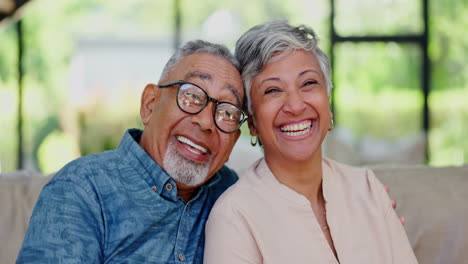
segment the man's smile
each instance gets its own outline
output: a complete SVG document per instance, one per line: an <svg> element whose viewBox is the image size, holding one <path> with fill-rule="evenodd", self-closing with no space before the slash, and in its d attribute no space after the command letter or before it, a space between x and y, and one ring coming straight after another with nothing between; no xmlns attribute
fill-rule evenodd
<svg viewBox="0 0 468 264"><path fill-rule="evenodd" d="M194 139L187 136L178 135L176 136L177 142L177 146L178 152L182 154L186 158L198 163L203 163L207 161L210 157L211 152L209 148L205 145L203 143L199 142Z"/></svg>
<svg viewBox="0 0 468 264"><path fill-rule="evenodd" d="M197 154L208 154L208 149L207 149L204 147L195 143L189 139L183 136L178 136L176 137L178 141L184 144L186 144L190 146L188 149L194 153Z"/></svg>

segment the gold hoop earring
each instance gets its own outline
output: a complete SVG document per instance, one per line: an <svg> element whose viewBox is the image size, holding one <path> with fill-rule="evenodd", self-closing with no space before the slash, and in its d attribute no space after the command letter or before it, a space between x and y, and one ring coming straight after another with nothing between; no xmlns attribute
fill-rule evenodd
<svg viewBox="0 0 468 264"><path fill-rule="evenodd" d="M332 131L334 128L334 122L332 117L330 120L329 128L328 126L328 131Z"/></svg>
<svg viewBox="0 0 468 264"><path fill-rule="evenodd" d="M250 143L252 146L256 146L258 141L258 138L255 136L251 136Z"/></svg>

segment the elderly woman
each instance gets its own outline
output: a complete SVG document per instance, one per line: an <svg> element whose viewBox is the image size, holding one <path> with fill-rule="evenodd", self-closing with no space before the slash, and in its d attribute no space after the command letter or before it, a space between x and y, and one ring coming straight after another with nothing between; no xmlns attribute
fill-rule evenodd
<svg viewBox="0 0 468 264"><path fill-rule="evenodd" d="M248 104L250 133L263 145L264 157L252 165L234 186L224 193L214 206L206 226L206 238L204 263L226 264L253 263L391 263L400 264L417 263L403 228L382 185L369 169L351 167L323 157L321 147L326 134L333 129L333 117L329 104L329 98L332 85L330 78L330 65L327 57L317 46L318 40L313 30L305 26L294 27L281 20L254 27L244 34L236 43L236 55L241 63Z"/></svg>

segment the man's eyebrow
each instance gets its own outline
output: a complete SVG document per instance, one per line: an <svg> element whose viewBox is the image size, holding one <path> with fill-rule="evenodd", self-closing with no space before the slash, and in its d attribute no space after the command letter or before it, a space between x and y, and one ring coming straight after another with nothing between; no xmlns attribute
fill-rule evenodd
<svg viewBox="0 0 468 264"><path fill-rule="evenodd" d="M228 83L227 87L234 95L235 96L237 100L237 104L241 107L242 107L242 103L241 96L239 92L233 85L229 84Z"/></svg>
<svg viewBox="0 0 468 264"><path fill-rule="evenodd" d="M198 78L204 80L209 80L211 81L213 79L211 75L210 74L198 71L191 71L186 74L184 78L186 80L188 80L192 78Z"/></svg>
<svg viewBox="0 0 468 264"><path fill-rule="evenodd" d="M198 71L193 71L189 72L185 75L184 80L189 80L192 78L198 78L204 80L212 81L212 79L213 79L211 75L207 73ZM226 86L231 93L235 96L238 105L241 106L242 104L241 96L238 90L231 84L227 84L227 86Z"/></svg>

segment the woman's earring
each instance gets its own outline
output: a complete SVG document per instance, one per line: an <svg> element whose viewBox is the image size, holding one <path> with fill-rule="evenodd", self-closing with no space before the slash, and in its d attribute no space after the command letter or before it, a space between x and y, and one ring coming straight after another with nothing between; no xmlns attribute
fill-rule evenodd
<svg viewBox="0 0 468 264"><path fill-rule="evenodd" d="M257 136L251 136L250 143L252 146L256 146L258 141Z"/></svg>
<svg viewBox="0 0 468 264"><path fill-rule="evenodd" d="M330 120L329 128L328 126L328 131L332 131L334 127L334 122L332 117Z"/></svg>

